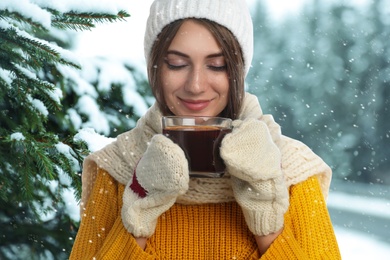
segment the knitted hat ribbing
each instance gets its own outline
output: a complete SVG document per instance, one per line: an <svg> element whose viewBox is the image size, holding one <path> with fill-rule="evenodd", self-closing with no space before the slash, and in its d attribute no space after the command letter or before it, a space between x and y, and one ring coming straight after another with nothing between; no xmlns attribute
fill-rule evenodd
<svg viewBox="0 0 390 260"><path fill-rule="evenodd" d="M227 28L234 34L242 49L243 53L246 73L248 73L251 64L253 53L253 26L249 10L244 0L155 0L150 9L150 13L148 18L144 40L144 48L146 61L148 61L151 49L158 35L165 26L176 20L188 18L204 18L215 22Z"/></svg>

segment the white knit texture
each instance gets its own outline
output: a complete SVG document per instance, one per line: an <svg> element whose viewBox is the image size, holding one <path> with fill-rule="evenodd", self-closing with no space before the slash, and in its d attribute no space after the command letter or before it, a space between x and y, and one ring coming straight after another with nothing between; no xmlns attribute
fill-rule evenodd
<svg viewBox="0 0 390 260"><path fill-rule="evenodd" d="M130 187L131 182L126 186L123 197L122 216L123 223L126 229L136 237L150 237L154 232L157 222L158 217L171 207L175 202L178 196L182 195L188 190L189 176L188 163L184 153L179 146L163 135L155 135L152 139L150 145L138 164L136 168L136 177L139 183L147 192L147 196L143 198L134 193Z"/></svg>
<svg viewBox="0 0 390 260"><path fill-rule="evenodd" d="M273 177L277 174L281 174L281 156L280 151L276 144L273 141L270 133L266 124L260 120L252 118L244 121L236 120L233 123L234 127L232 133L226 135L222 141L221 148L221 155L227 167L227 169L230 174L246 181L260 180L258 179L266 180Z"/></svg>
<svg viewBox="0 0 390 260"><path fill-rule="evenodd" d="M148 62L151 49L159 34L165 26L176 20L188 18L204 18L215 22L225 27L231 31L238 41L243 52L246 73L248 72L252 61L253 51L253 25L249 10L245 0L159 0L155 0L151 6L146 28L144 40L144 48L146 61Z"/></svg>
<svg viewBox="0 0 390 260"><path fill-rule="evenodd" d="M288 208L289 204L289 200L288 189L287 189L282 175L266 181L255 181L250 183L239 179L233 176L231 179L235 197L242 210L248 227L253 234L261 236L276 232L282 228L284 223L284 215Z"/></svg>
<svg viewBox="0 0 390 260"><path fill-rule="evenodd" d="M288 188L287 188L281 166L281 155L279 149L273 140L266 124L260 120L254 119L248 119L243 121L239 120L235 120L232 133L226 135L222 142L221 149L221 156L225 162L228 171L231 175L232 188L236 200L241 207L248 227L254 235L266 235L276 232L283 226L284 220L284 215L288 208L289 202Z"/></svg>

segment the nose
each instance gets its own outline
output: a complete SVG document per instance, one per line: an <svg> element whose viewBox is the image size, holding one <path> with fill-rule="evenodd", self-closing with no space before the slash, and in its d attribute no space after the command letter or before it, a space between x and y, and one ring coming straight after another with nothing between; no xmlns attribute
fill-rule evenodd
<svg viewBox="0 0 390 260"><path fill-rule="evenodd" d="M203 74L206 73L201 69L203 68L194 68L191 72L187 81L187 83L185 87L185 90L193 94L199 94L205 91L206 83L205 78L207 77Z"/></svg>

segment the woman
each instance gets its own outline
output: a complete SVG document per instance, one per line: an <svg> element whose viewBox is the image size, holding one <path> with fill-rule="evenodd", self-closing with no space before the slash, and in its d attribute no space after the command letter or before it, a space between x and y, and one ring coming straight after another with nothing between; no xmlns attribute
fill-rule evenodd
<svg viewBox="0 0 390 260"><path fill-rule="evenodd" d="M329 189L331 170L324 162L302 143L281 135L280 128L269 115L263 115L256 97L244 92L244 78L249 69L253 51L252 24L248 9L242 0L156 0L152 5L145 35L145 54L148 66L149 81L157 101L138 122L135 128L119 136L115 142L86 158L83 170L82 216L81 223L71 255L72 259L340 259L340 254L324 199ZM223 116L233 118L234 130L222 140L221 155L227 167L226 174L221 178L189 178L188 163L181 148L161 134L161 116L172 115L182 115Z"/></svg>

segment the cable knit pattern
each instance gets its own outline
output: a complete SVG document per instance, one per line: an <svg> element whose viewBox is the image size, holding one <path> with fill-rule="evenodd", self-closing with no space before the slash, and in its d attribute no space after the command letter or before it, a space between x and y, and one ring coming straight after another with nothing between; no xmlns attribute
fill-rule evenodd
<svg viewBox="0 0 390 260"><path fill-rule="evenodd" d="M282 155L282 168L285 174L286 181L288 186L290 186L301 182L305 180L311 176L316 175L320 182L321 188L325 198L327 198L329 190L331 180L332 172L330 167L319 157L310 149L306 145L301 142L297 140L292 139L282 135L280 146L281 151Z"/></svg>
<svg viewBox="0 0 390 260"><path fill-rule="evenodd" d="M108 172L120 183L125 185L130 181L133 176L134 168L144 153L152 137L156 134L162 133L161 118L162 116L155 103L138 122L135 128L118 136L116 141L107 146L101 150L89 155L84 162L82 177L83 186L82 193L81 210L83 210L83 206L88 199L96 177L97 171L97 167L105 169ZM323 194L327 197L329 187L331 179L331 169L325 164L323 160L313 153L307 146L300 142L282 135L281 136L280 127L273 119L271 115L263 115L261 108L256 96L246 93L242 110L238 119L256 118L261 120L266 123L269 129L273 140L280 149L282 158L282 168L286 181L287 187L305 180L311 176L317 175L320 181ZM234 201L233 193L231 188L229 172L223 178L213 179L209 178L201 179L191 179L189 185L189 190L177 199L177 203L188 204L216 203Z"/></svg>

